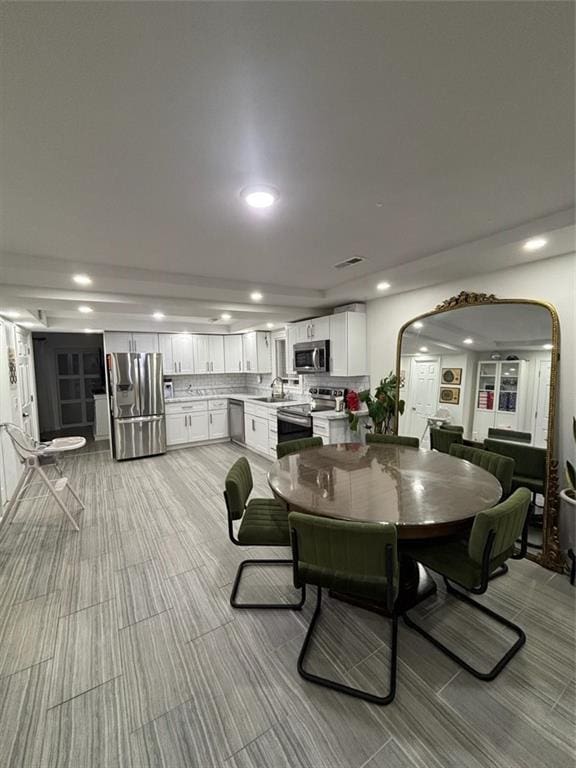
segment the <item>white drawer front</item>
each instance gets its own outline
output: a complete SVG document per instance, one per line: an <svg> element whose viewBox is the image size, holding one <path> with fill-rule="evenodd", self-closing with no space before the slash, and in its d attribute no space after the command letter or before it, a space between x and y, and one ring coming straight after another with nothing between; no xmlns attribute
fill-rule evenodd
<svg viewBox="0 0 576 768"><path fill-rule="evenodd" d="M209 400L209 410L220 410L227 409L228 405L228 399L219 399L217 400Z"/></svg>
<svg viewBox="0 0 576 768"><path fill-rule="evenodd" d="M166 412L168 413L183 412L181 413L197 412L208 411L208 406L207 401L192 401L194 402L174 403L166 402Z"/></svg>
<svg viewBox="0 0 576 768"><path fill-rule="evenodd" d="M315 435L329 437L330 433L330 429L328 423L325 421L321 421L313 420L313 431Z"/></svg>

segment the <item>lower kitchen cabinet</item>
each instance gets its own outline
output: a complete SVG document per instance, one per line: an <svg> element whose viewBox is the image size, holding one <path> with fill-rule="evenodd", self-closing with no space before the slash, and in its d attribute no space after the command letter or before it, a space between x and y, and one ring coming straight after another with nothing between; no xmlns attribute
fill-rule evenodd
<svg viewBox="0 0 576 768"><path fill-rule="evenodd" d="M227 409L225 410L214 410L209 412L209 438L212 439L225 438L229 436L228 415Z"/></svg>
<svg viewBox="0 0 576 768"><path fill-rule="evenodd" d="M177 409L167 411L165 418L166 422L166 437L168 446L204 441L210 439L210 421L206 402L200 402L190 406L183 406Z"/></svg>
<svg viewBox="0 0 576 768"><path fill-rule="evenodd" d="M253 449L266 454L268 453L268 419L253 415L247 414L245 418L245 441L247 446Z"/></svg>

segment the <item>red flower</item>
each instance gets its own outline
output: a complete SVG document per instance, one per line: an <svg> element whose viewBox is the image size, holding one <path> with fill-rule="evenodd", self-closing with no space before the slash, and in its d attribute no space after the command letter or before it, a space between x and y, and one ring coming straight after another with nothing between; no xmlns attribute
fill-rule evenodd
<svg viewBox="0 0 576 768"><path fill-rule="evenodd" d="M350 390L346 396L346 404L348 409L352 411L356 411L360 409L360 402L357 391Z"/></svg>

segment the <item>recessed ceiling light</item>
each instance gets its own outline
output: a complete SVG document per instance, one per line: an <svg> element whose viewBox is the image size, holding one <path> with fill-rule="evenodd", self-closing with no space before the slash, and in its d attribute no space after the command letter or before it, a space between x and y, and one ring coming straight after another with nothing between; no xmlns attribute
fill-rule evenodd
<svg viewBox="0 0 576 768"><path fill-rule="evenodd" d="M266 323L267 327L268 328L272 328L274 327L274 323L272 322L268 322Z"/></svg>
<svg viewBox="0 0 576 768"><path fill-rule="evenodd" d="M544 247L548 242L546 238L541 237L537 237L527 240L523 245L523 249L530 252L538 250Z"/></svg>
<svg viewBox="0 0 576 768"><path fill-rule="evenodd" d="M424 346L420 348L419 347L419 352L425 353L428 352L428 348Z"/></svg>
<svg viewBox="0 0 576 768"><path fill-rule="evenodd" d="M543 345L543 349L547 350L551 350L554 348L552 344L548 343L547 343Z"/></svg>
<svg viewBox="0 0 576 768"><path fill-rule="evenodd" d="M81 313L85 314L89 314L93 312L92 308L86 305L82 305L78 307L78 311Z"/></svg>
<svg viewBox="0 0 576 768"><path fill-rule="evenodd" d="M231 315L228 313L225 313L221 314L221 319L225 321L227 321L231 319Z"/></svg>
<svg viewBox="0 0 576 768"><path fill-rule="evenodd" d="M92 279L88 275L84 274L77 274L73 276L73 281L79 285L83 285L84 286L92 284Z"/></svg>
<svg viewBox="0 0 576 768"><path fill-rule="evenodd" d="M379 282L376 286L377 290L380 291L384 291L388 290L391 286L389 282L383 281L384 282Z"/></svg>
<svg viewBox="0 0 576 768"><path fill-rule="evenodd" d="M35 322L29 321L24 321L19 323L22 326L29 328L34 327L38 327L39 325L40 324Z"/></svg>
<svg viewBox="0 0 576 768"><path fill-rule="evenodd" d="M161 320L165 318L165 314L160 311L155 311L152 316L153 318L157 320Z"/></svg>
<svg viewBox="0 0 576 768"><path fill-rule="evenodd" d="M6 317L14 319L21 317L21 313L17 311L13 310L2 310L1 312L0 310L0 315L6 316Z"/></svg>
<svg viewBox="0 0 576 768"><path fill-rule="evenodd" d="M279 198L278 191L272 187L260 185L258 186L251 186L244 188L241 192L241 196L247 205L253 208L261 209L272 207Z"/></svg>
<svg viewBox="0 0 576 768"><path fill-rule="evenodd" d="M263 296L263 295L260 291L255 291L250 294L251 301L258 301L262 300Z"/></svg>
<svg viewBox="0 0 576 768"><path fill-rule="evenodd" d="M413 327L417 329L419 329L423 328L424 324L420 321L417 321L413 323Z"/></svg>
<svg viewBox="0 0 576 768"><path fill-rule="evenodd" d="M470 345L474 343L474 341L472 338L468 337L464 339L463 339L462 343L468 345Z"/></svg>

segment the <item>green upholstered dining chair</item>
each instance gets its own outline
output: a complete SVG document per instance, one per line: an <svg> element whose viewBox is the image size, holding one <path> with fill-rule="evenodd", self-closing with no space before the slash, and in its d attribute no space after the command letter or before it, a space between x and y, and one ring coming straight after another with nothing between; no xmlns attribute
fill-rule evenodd
<svg viewBox="0 0 576 768"><path fill-rule="evenodd" d="M430 446L432 450L436 450L440 452L448 454L451 446L455 443L462 444L463 440L462 434L449 430L432 427L430 429Z"/></svg>
<svg viewBox="0 0 576 768"><path fill-rule="evenodd" d="M532 441L532 437L531 433L500 428L494 428L490 427L488 430L488 438L499 440L526 443L530 444Z"/></svg>
<svg viewBox="0 0 576 768"><path fill-rule="evenodd" d="M229 539L237 546L270 546L283 547L290 546L290 537L288 523L288 510L284 503L271 498L255 498L248 500L253 487L253 479L249 463L245 457L240 457L226 475L224 495L227 510ZM236 598L244 568L250 565L292 565L292 559L251 559L240 562L231 593L230 602L233 608L268 608L301 610L306 596L303 591L299 603L281 603L277 604L261 603L238 603ZM236 535L234 531L234 521L241 521Z"/></svg>
<svg viewBox="0 0 576 768"><path fill-rule="evenodd" d="M502 488L502 499L506 498L510 495L512 488L512 480L515 464L514 460L508 457L488 451L470 447L459 444L453 444L450 448L450 455L467 461L484 469L497 478Z"/></svg>
<svg viewBox="0 0 576 768"><path fill-rule="evenodd" d="M526 637L522 629L494 611L478 603L453 586L452 582L474 594L484 594L490 582L490 575L512 555L515 542L523 530L530 500L529 489L522 488L517 490L506 500L492 508L481 512L477 515L467 542L450 541L434 544L415 544L403 548L403 553L443 576L448 592L460 600L478 610L514 632L518 639L489 672L482 672L474 668L421 626L417 624L405 612L404 620L407 625L418 632L453 660L477 678L486 681L494 680L525 643Z"/></svg>
<svg viewBox="0 0 576 768"><path fill-rule="evenodd" d="M364 523L326 518L291 511L289 519L292 548L295 586L305 590L306 585L315 585L317 589L316 606L299 655L297 666L299 674L306 680L337 691L381 705L389 704L395 696L396 682L398 618L394 607L398 591L399 572L396 527L392 524ZM308 672L304 667L306 654L321 612L323 587L344 593L377 601L383 604L392 617L392 629L389 691L382 697Z"/></svg>
<svg viewBox="0 0 576 768"><path fill-rule="evenodd" d="M287 455L300 452L310 448L323 447L323 441L322 437L310 437L277 443L276 450L277 458L280 459Z"/></svg>
<svg viewBox="0 0 576 768"><path fill-rule="evenodd" d="M538 493L544 495L546 491L546 449L493 439L485 439L484 444L485 450L512 458L515 462L515 468L512 480L512 489L523 487L528 488L534 495Z"/></svg>
<svg viewBox="0 0 576 768"><path fill-rule="evenodd" d="M394 435L388 435L376 433L366 433L366 444L392 444L415 448L419 448L420 443L418 438L414 437Z"/></svg>
<svg viewBox="0 0 576 768"><path fill-rule="evenodd" d="M443 430L445 430L458 433L462 435L463 435L464 431L464 427L460 425L446 424L442 424L439 428Z"/></svg>

